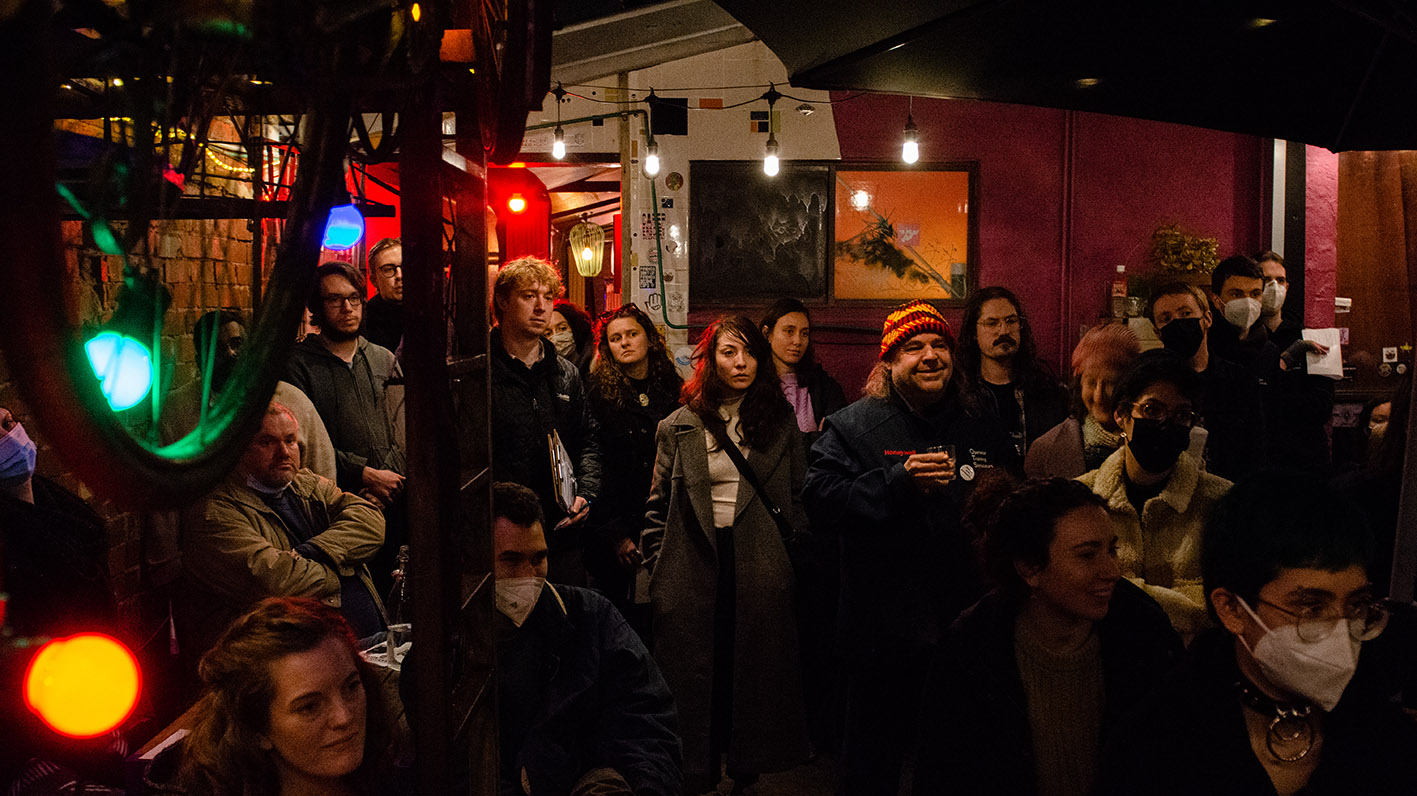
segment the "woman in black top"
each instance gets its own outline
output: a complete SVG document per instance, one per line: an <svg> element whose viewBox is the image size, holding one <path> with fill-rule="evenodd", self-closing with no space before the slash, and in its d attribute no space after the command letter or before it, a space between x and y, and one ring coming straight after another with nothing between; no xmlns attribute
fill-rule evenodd
<svg viewBox="0 0 1417 796"><path fill-rule="evenodd" d="M808 448L819 435L823 419L848 404L843 389L816 361L811 341L811 317L805 305L797 299L783 298L769 307L761 322L761 329L771 348L773 362L785 397L794 410L799 428L805 435L805 442Z"/></svg>
<svg viewBox="0 0 1417 796"><path fill-rule="evenodd" d="M668 354L664 340L649 317L636 304L627 304L600 317L595 324L594 338L598 356L587 379L587 395L601 435L604 482L591 519L595 532L586 552L587 566L597 586L626 614L633 572L640 560L637 542L643 526L646 498L650 490L655 454L655 431L659 421L677 408L683 381Z"/></svg>

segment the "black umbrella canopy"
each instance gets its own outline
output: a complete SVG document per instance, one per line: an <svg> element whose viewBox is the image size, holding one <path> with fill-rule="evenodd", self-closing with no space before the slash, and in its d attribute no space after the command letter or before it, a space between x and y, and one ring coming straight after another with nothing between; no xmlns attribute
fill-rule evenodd
<svg viewBox="0 0 1417 796"><path fill-rule="evenodd" d="M1192 2L1029 0L957 0L941 2L862 2L858 0L718 0L719 4L765 42L786 65L792 85L807 88L865 90L921 96L980 99L1147 118L1307 143L1337 151L1417 148L1417 4L1404 0L1199 0Z"/></svg>

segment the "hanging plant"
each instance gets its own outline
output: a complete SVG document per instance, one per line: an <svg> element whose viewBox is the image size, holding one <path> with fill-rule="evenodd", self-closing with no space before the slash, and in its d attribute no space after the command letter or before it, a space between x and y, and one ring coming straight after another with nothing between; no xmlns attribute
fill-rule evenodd
<svg viewBox="0 0 1417 796"><path fill-rule="evenodd" d="M1196 274L1209 274L1218 263L1218 239L1206 238L1186 233L1179 226L1174 224L1159 227L1153 232L1150 250L1146 260L1162 270L1173 273Z"/></svg>

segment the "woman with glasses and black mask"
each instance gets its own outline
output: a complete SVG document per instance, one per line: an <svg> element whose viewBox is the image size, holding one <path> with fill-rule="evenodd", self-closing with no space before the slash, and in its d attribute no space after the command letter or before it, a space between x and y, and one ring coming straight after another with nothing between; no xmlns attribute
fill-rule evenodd
<svg viewBox="0 0 1417 796"><path fill-rule="evenodd" d="M1191 429L1197 421L1201 386L1195 370L1173 354L1160 351L1146 353L1124 373L1116 388L1114 416L1124 444L1099 466L1079 478L1106 501L1108 513L1117 529L1119 561L1123 576L1140 586L1164 608L1178 633L1187 639L1208 625L1200 575L1200 540L1203 524L1214 504L1231 488L1231 482L1205 472L1193 456L1185 453L1190 443Z"/></svg>
<svg viewBox="0 0 1417 796"><path fill-rule="evenodd" d="M1243 479L1218 505L1206 527L1202 554L1204 586L1211 614L1222 625L1195 638L1180 668L1119 727L1106 751L1098 793L1167 796L1186 794L1278 794L1391 796L1417 794L1417 725L1391 698L1416 669L1409 611L1399 615L1375 598L1367 569L1372 560L1372 539L1357 510L1320 479L1310 474L1268 471Z"/></svg>

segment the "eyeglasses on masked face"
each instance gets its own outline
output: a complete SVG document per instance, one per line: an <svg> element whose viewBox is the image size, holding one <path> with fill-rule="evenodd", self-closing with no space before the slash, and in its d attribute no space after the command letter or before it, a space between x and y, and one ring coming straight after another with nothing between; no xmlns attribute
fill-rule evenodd
<svg viewBox="0 0 1417 796"><path fill-rule="evenodd" d="M1128 402L1121 402L1118 407L1128 407L1133 418L1167 422L1187 428L1193 427L1199 420L1199 415L1188 409L1174 410L1162 402L1149 401L1144 403Z"/></svg>
<svg viewBox="0 0 1417 796"><path fill-rule="evenodd" d="M1321 607L1306 608L1295 612L1258 597L1257 602L1295 619L1296 632L1300 639L1307 643L1317 643L1329 637L1334 631L1340 618L1348 620L1348 631L1355 641L1366 641L1374 639L1383 632L1392 613L1386 601L1368 598L1347 605L1339 616L1325 615Z"/></svg>

